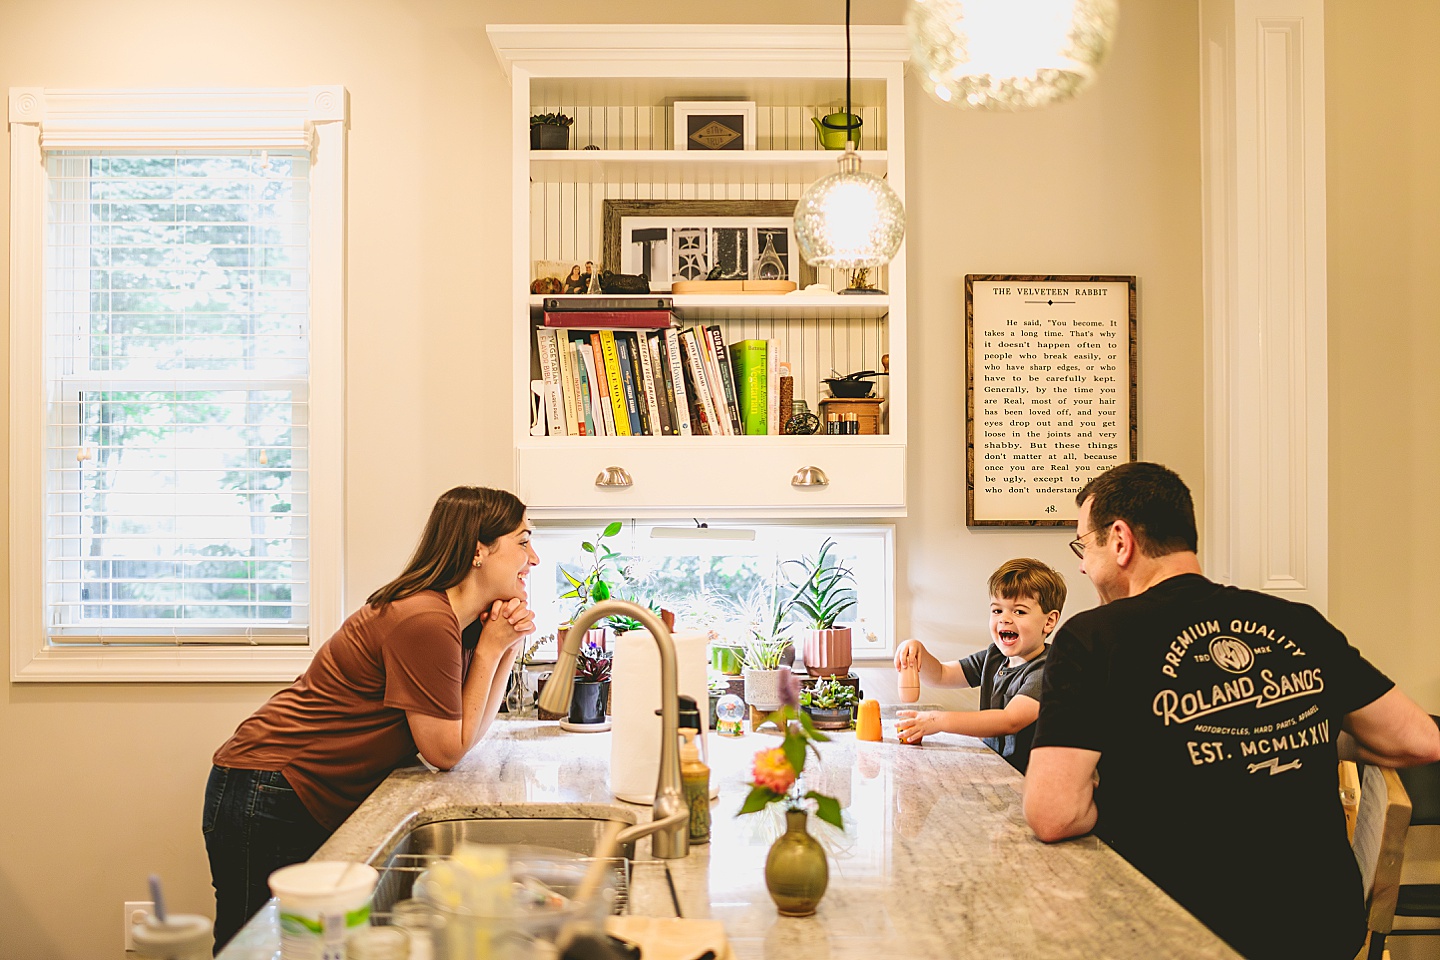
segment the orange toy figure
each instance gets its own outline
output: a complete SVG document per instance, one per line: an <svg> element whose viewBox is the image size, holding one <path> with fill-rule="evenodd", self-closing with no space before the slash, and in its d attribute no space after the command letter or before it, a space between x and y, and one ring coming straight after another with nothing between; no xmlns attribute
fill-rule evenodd
<svg viewBox="0 0 1440 960"><path fill-rule="evenodd" d="M878 701L872 699L862 700L859 706L856 733L857 740L879 742L882 738L880 712Z"/></svg>

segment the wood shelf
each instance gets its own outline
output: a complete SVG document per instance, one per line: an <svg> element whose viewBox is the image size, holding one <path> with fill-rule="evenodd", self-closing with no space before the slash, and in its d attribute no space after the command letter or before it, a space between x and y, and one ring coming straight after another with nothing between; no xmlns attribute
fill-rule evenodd
<svg viewBox="0 0 1440 960"><path fill-rule="evenodd" d="M530 178L534 183L615 182L648 182L655 181L715 185L748 184L760 179L783 183L807 183L838 171L838 159L843 151L821 150L761 150L708 152L667 150L530 150ZM888 151L860 150L863 171L882 177L888 172Z"/></svg>

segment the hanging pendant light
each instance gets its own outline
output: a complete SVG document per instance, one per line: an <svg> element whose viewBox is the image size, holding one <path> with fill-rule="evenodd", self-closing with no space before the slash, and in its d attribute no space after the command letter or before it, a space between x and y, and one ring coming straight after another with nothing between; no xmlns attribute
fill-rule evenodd
<svg viewBox="0 0 1440 960"><path fill-rule="evenodd" d="M1094 81L1099 67L1109 52L1118 18L1118 0L911 0L906 18L921 86L939 102L965 107L1010 110L1039 107L1074 96Z"/></svg>
<svg viewBox="0 0 1440 960"><path fill-rule="evenodd" d="M878 268L893 259L904 237L905 215L903 204L884 179L861 171L861 162L854 144L855 125L851 123L850 1L846 0L846 147L839 159L839 172L818 180L806 189L797 203L794 216L797 243L806 263L834 269Z"/></svg>

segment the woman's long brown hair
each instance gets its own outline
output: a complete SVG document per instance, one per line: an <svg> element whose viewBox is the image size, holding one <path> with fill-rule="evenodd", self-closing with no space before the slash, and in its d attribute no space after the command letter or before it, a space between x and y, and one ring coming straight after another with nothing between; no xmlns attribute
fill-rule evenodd
<svg viewBox="0 0 1440 960"><path fill-rule="evenodd" d="M490 544L521 527L526 506L510 492L486 487L458 486L441 495L432 510L413 555L401 575L372 593L367 600L368 605L381 606L428 589L444 590L461 582L472 567L477 543Z"/></svg>

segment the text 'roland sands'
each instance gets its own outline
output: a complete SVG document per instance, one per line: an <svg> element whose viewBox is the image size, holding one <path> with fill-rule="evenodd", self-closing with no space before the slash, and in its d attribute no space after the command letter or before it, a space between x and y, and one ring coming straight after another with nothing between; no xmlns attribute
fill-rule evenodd
<svg viewBox="0 0 1440 960"><path fill-rule="evenodd" d="M1183 693L1168 689L1160 691L1153 700L1152 710L1166 725L1192 722L1196 719L1246 704L1261 708L1299 697L1317 695L1325 688L1320 668L1311 668L1277 676L1272 670L1260 670L1261 681L1258 691L1254 680L1248 676L1213 685L1208 692L1204 690Z"/></svg>

